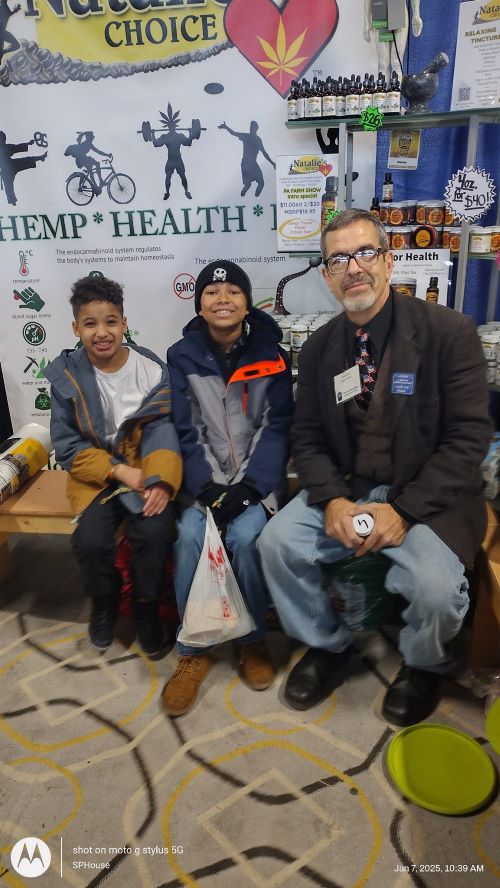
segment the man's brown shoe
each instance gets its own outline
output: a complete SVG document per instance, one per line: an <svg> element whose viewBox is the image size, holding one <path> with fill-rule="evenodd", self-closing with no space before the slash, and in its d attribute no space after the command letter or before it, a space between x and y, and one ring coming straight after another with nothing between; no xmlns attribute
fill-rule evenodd
<svg viewBox="0 0 500 888"><path fill-rule="evenodd" d="M266 643L263 638L259 640L240 646L240 669L243 680L254 690L263 690L268 688L273 684L276 674Z"/></svg>
<svg viewBox="0 0 500 888"><path fill-rule="evenodd" d="M180 656L175 673L167 684L163 692L163 704L166 711L171 717L178 717L188 712L195 702L199 688L206 676L212 664L211 658L206 654L187 656Z"/></svg>

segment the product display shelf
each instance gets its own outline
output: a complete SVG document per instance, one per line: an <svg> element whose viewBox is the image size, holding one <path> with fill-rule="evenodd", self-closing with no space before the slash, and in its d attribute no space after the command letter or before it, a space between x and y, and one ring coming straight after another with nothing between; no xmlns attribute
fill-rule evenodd
<svg viewBox="0 0 500 888"><path fill-rule="evenodd" d="M469 109L464 111L436 112L421 114L385 115L381 128L385 130L417 129L468 126L465 166L474 166L476 158L479 128L483 124L500 124L500 108L491 108ZM338 162L339 176L337 205L340 209L352 207L353 139L354 133L364 131L359 118L311 118L285 122L290 130L302 128L339 128L339 158ZM460 250L457 256L457 270L455 296L455 310L463 311L465 280L468 258L479 258L480 254L468 252L469 232L469 223L465 222L461 227L461 241ZM492 320L494 316L499 275L498 263L494 263L491 270L487 309L487 320ZM497 224L500 223L500 201L497 196ZM484 254L480 258L485 258L488 254ZM346 175L340 174L343 169Z"/></svg>

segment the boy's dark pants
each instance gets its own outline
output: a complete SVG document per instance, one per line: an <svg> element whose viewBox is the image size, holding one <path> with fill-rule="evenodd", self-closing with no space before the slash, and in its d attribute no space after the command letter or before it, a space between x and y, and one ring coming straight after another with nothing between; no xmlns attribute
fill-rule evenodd
<svg viewBox="0 0 500 888"><path fill-rule="evenodd" d="M82 514L72 540L77 557L84 570L88 595L97 600L120 595L122 577L115 565L116 547L115 533L122 521L128 518L127 535L132 547L131 576L134 600L157 602L165 587L165 569L166 557L175 537L175 508L171 501L160 515L149 517L131 513L121 503L118 495L103 505L99 502L113 491L111 487L100 493L85 510Z"/></svg>

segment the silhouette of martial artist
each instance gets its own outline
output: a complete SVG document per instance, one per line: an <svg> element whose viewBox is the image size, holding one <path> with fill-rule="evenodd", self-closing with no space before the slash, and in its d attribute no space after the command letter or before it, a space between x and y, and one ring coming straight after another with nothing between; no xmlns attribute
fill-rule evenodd
<svg viewBox="0 0 500 888"><path fill-rule="evenodd" d="M103 181L100 162L95 158L91 156L89 152L111 159L113 155L99 149L95 146L93 141L96 135L91 131L85 131L77 134L77 139L76 144L69 145L64 152L65 156L70 156L74 157L77 167L86 169L91 179L95 176L94 186L98 194L102 192Z"/></svg>
<svg viewBox="0 0 500 888"><path fill-rule="evenodd" d="M185 167L181 155L181 147L191 147L193 140L193 134L189 131L187 137L177 131L180 121L180 111L173 112L170 102L167 107L167 114L160 112L161 121L167 132L157 137L154 131L150 134L154 147L166 146L168 152L165 167L165 187L164 200L169 199L171 181L173 173L178 172L187 199L192 199L185 172Z"/></svg>
<svg viewBox="0 0 500 888"><path fill-rule="evenodd" d="M18 40L7 30L7 25L10 17L16 13L21 9L21 5L17 4L13 9L9 8L7 0L0 0L0 63L5 53L14 51L20 47Z"/></svg>
<svg viewBox="0 0 500 888"><path fill-rule="evenodd" d="M257 184L255 195L258 196L261 192L264 185L264 180L262 172L256 160L260 151L275 169L276 165L266 151L261 138L257 135L258 125L257 121L251 121L249 133L237 132L232 129L224 122L217 128L224 129L237 138L243 143L243 154L241 164L241 168L243 187L241 191L241 196L244 196L251 186L254 180Z"/></svg>
<svg viewBox="0 0 500 888"><path fill-rule="evenodd" d="M34 144L35 140L33 139L25 143L7 143L5 132L0 131L0 171L7 200L9 204L16 205L17 199L14 189L14 180L16 175L23 170L35 168L37 162L46 160L47 152L36 156L20 158L12 158L15 153L28 151L29 147Z"/></svg>

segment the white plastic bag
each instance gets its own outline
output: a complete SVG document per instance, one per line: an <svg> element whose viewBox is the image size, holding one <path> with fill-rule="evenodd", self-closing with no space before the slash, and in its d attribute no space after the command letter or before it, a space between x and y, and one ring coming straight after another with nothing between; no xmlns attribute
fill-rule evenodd
<svg viewBox="0 0 500 888"><path fill-rule="evenodd" d="M235 577L210 509L206 508L206 526L204 544L190 590L181 630L178 636L178 641L185 645L205 647L218 644L231 639L245 636L257 627L248 611Z"/></svg>

